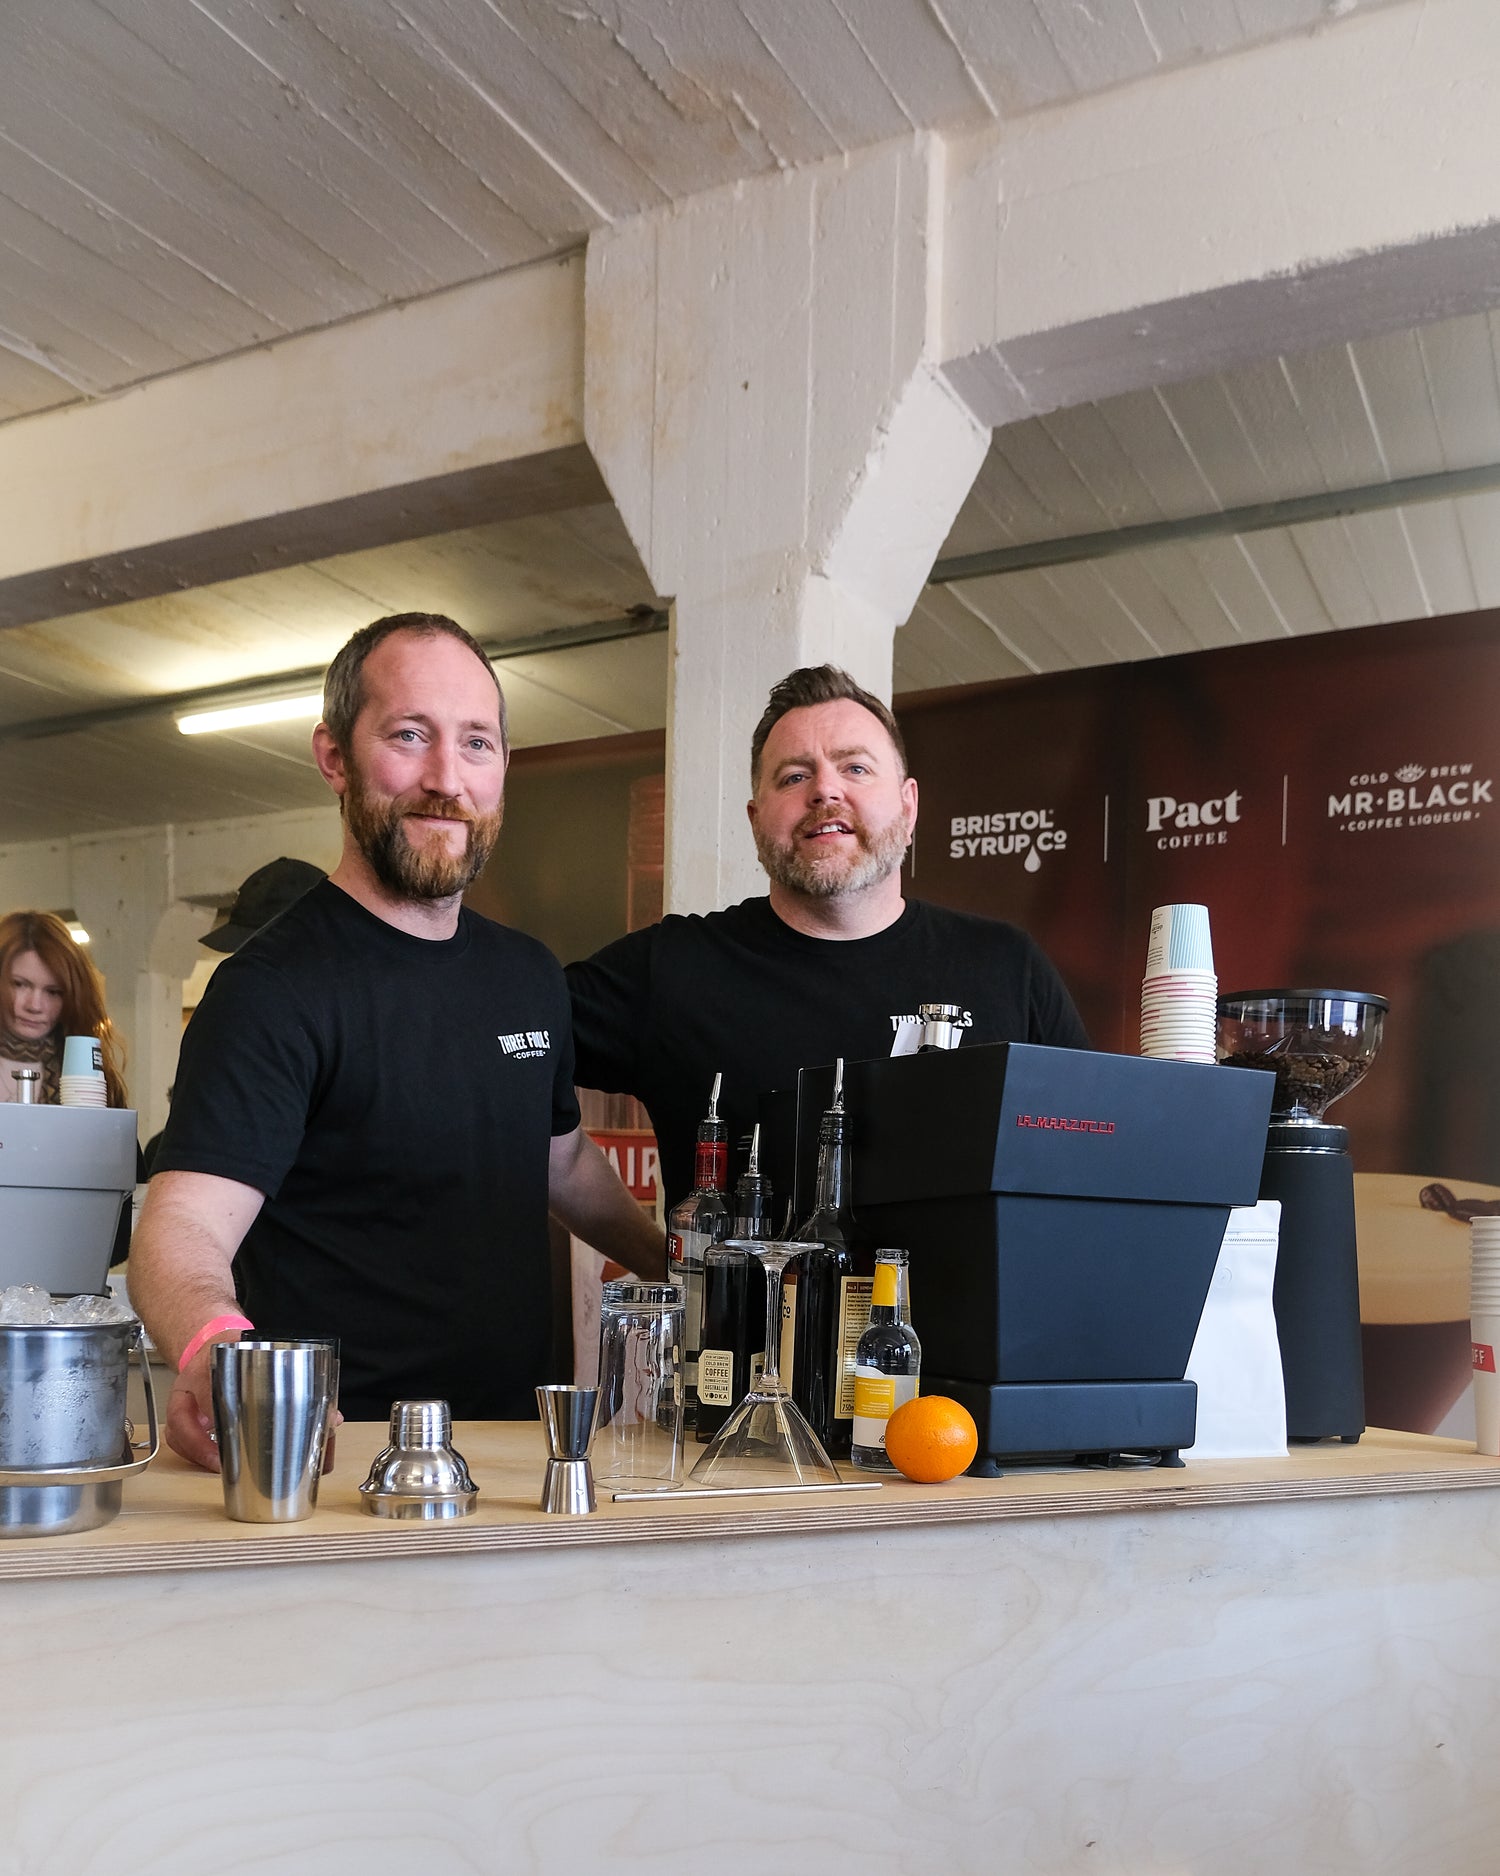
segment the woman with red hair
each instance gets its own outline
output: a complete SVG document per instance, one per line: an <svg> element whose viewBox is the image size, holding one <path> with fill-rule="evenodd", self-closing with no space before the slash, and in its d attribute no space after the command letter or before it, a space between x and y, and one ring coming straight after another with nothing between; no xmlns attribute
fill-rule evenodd
<svg viewBox="0 0 1500 1876"><path fill-rule="evenodd" d="M103 983L98 971L58 917L46 912L20 911L0 917L0 1101L16 1101L20 1095L13 1071L28 1068L41 1069L40 1100L57 1105L64 1038L92 1034L100 1043L109 1107L130 1105L121 1070L119 1042L105 1009Z"/></svg>

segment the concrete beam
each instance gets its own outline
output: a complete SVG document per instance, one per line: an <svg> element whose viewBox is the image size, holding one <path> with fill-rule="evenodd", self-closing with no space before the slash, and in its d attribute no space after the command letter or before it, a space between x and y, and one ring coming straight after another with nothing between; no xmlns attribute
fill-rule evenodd
<svg viewBox="0 0 1500 1876"><path fill-rule="evenodd" d="M96 608L280 565L492 520L603 500L606 492L583 444L583 259L579 255L542 263L140 385L115 397L0 424L0 626Z"/></svg>
<svg viewBox="0 0 1500 1876"><path fill-rule="evenodd" d="M955 142L950 148L942 348L948 380L994 426L1084 401L1220 371L1241 363L1486 308L1500 301L1500 171L1493 128L1500 67L1500 11L1488 0L1409 0L1331 22L1319 31L1149 79Z"/></svg>

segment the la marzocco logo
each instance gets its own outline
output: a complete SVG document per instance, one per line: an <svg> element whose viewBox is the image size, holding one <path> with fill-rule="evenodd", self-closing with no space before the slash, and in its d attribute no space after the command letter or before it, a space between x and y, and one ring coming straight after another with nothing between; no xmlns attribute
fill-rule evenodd
<svg viewBox="0 0 1500 1876"><path fill-rule="evenodd" d="M1032 808L952 817L950 823L950 859L958 860L1023 856L1023 869L1033 874L1040 869L1043 855L1063 852L1068 840L1067 830L1056 825L1053 810Z"/></svg>
<svg viewBox="0 0 1500 1876"><path fill-rule="evenodd" d="M1095 1134L1114 1134L1116 1124L1112 1121L1052 1116L1035 1116L1028 1114L1017 1114L1016 1127L1066 1132L1077 1132Z"/></svg>
<svg viewBox="0 0 1500 1876"><path fill-rule="evenodd" d="M1327 818L1340 822L1340 831L1354 833L1461 823L1481 818L1483 806L1493 805L1493 777L1475 778L1472 763L1450 764L1429 767L1409 762L1394 770L1351 775L1347 792L1328 795Z"/></svg>
<svg viewBox="0 0 1500 1876"><path fill-rule="evenodd" d="M1147 833L1157 835L1155 844L1160 851L1227 844L1229 827L1240 822L1242 794L1237 788L1222 797L1210 798L1201 802L1181 801L1170 795L1151 796L1147 802Z"/></svg>
<svg viewBox="0 0 1500 1876"><path fill-rule="evenodd" d="M527 1030L529 1031L500 1034L496 1037L507 1057L520 1060L535 1059L546 1054L550 1048L550 1032L546 1030Z"/></svg>

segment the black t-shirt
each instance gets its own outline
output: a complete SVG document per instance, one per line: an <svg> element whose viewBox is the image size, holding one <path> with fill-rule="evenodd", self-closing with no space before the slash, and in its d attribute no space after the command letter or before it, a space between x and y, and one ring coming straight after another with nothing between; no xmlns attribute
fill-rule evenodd
<svg viewBox="0 0 1500 1876"><path fill-rule="evenodd" d="M384 1419L396 1398L447 1398L458 1417L534 1417L534 1386L547 1379L551 1310L547 1215L549 1142L578 1125L567 992L556 959L539 943L463 909L453 938L427 941L386 924L331 882L322 882L219 966L184 1036L171 1113L153 1170L217 1174L257 1188L267 1197L235 1260L236 1287L261 1335L336 1334L342 1339L341 1408L350 1419Z"/></svg>
<svg viewBox="0 0 1500 1876"><path fill-rule="evenodd" d="M672 1204L691 1188L695 1137L716 1071L725 1075L720 1109L734 1140L754 1126L759 1093L794 1086L799 1067L889 1055L898 1023L928 1001L960 1003L971 1019L964 1042L1018 1041L1086 1048L1088 1037L1059 975L1035 943L1015 926L909 900L896 923L867 939L829 940L803 935L778 918L764 897L703 916L670 916L568 967L579 1084L642 1099L656 1128L665 1193Z"/></svg>

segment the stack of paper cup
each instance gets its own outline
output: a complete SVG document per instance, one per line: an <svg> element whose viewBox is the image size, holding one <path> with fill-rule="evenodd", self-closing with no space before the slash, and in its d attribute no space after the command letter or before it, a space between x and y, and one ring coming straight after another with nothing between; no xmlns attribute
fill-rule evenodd
<svg viewBox="0 0 1500 1876"><path fill-rule="evenodd" d="M59 1086L59 1102L64 1107L103 1107L107 1105L107 1090L103 1069L101 1045L95 1036L69 1036L65 1041Z"/></svg>
<svg viewBox="0 0 1500 1876"><path fill-rule="evenodd" d="M1500 1353L1500 1216L1480 1216L1470 1223L1471 1264L1470 1311L1477 1452L1500 1457L1500 1374L1497 1370L1497 1357Z"/></svg>
<svg viewBox="0 0 1500 1876"><path fill-rule="evenodd" d="M1207 908L1201 905L1175 904L1158 907L1152 915L1145 979L1142 986L1141 1054L1148 1057L1208 1064L1216 1062L1217 990Z"/></svg>

